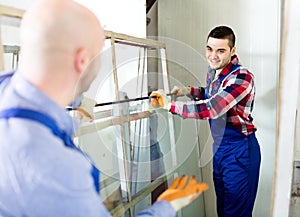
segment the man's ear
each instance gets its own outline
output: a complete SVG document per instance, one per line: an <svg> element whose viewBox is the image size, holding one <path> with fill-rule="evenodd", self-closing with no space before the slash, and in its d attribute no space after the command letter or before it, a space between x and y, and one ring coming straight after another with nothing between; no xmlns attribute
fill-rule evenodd
<svg viewBox="0 0 300 217"><path fill-rule="evenodd" d="M236 47L234 46L231 50L231 56L235 55L236 51Z"/></svg>
<svg viewBox="0 0 300 217"><path fill-rule="evenodd" d="M87 66L89 62L88 52L87 49L83 48L79 48L76 52L75 54L74 61L74 67L76 71L77 72L81 74L85 69Z"/></svg>

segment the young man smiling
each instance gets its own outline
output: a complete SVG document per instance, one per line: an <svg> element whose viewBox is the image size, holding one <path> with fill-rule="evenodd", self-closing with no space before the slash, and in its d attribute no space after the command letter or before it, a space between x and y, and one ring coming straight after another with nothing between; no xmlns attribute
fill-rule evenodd
<svg viewBox="0 0 300 217"><path fill-rule="evenodd" d="M213 176L217 199L217 211L219 217L251 217L256 195L258 183L261 157L259 145L255 135L256 128L253 123L253 119L251 113L253 108L255 92L254 77L246 68L242 67L236 54L235 39L235 35L231 28L224 26L219 26L212 29L207 38L206 53L206 58L209 65L205 87L193 87L191 86L182 88L174 87L172 91L178 95L189 95L194 100L187 102L175 101L171 102L162 90L154 91L151 99L153 107L159 105L173 113L181 116L185 118L208 119L210 124L211 133L214 140L213 147L214 152L213 161Z"/></svg>
<svg viewBox="0 0 300 217"><path fill-rule="evenodd" d="M35 2L26 12L23 17L20 29L20 38L22 50L17 72L6 73L0 76L0 205L0 217L24 216L31 217L37 216L50 217L112 217L100 199L99 171L86 154L73 143L72 137L76 130L72 118L64 108L69 105L86 91L99 72L101 52L104 42L105 34L100 22L94 13L87 8L71 0L41 0ZM170 187L160 195L154 205L134 215L141 217L175 217L177 211L189 204L208 188L207 184L197 182L196 177L181 176L176 178Z"/></svg>

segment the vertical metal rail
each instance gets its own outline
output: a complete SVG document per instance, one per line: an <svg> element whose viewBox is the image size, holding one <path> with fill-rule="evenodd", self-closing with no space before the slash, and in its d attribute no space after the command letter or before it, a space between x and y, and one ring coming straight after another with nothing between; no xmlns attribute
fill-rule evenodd
<svg viewBox="0 0 300 217"><path fill-rule="evenodd" d="M138 164L140 161L141 154L143 154L143 150L140 145L141 144L146 141L142 139L141 140L141 135L143 135L142 131L143 131L145 127L144 128L145 123L147 123L145 119L141 119L136 121L135 122L134 130L133 143L133 149L134 157L132 158L133 162L133 165L137 168L133 168L132 175L132 181L131 185L132 189L131 189L133 194L136 194L138 191L139 186L140 186L138 181L139 177L139 173ZM145 70L146 56L146 49L148 49L144 47L139 49L138 70L136 85L136 94L140 95L140 97L142 97L144 88ZM142 50L143 52L140 51Z"/></svg>
<svg viewBox="0 0 300 217"><path fill-rule="evenodd" d="M168 117L169 129L169 133L171 148L173 168L175 168L178 164L177 160L176 147L175 135L174 126L174 115L169 112L167 113ZM168 91L169 93L171 92L170 85L170 77L168 68L168 64L167 53L166 48L163 48L163 52L162 49L160 49L161 53L161 59L164 59L162 58L164 55L165 64L162 63L162 68L164 89ZM182 217L182 210L180 210L176 213L178 217ZM166 77L166 81L165 79Z"/></svg>
<svg viewBox="0 0 300 217"><path fill-rule="evenodd" d="M1 47L3 51L3 53L10 54L12 54L12 59L11 68L12 70L16 70L18 66L19 57L20 47L21 46L13 45L4 45ZM0 38L1 40L1 35Z"/></svg>
<svg viewBox="0 0 300 217"><path fill-rule="evenodd" d="M134 132L132 146L132 165L131 169L132 169L131 174L132 180L136 181L132 183L131 187L132 192L136 192L137 190L137 184L136 180L138 179L138 172L136 172L137 170L133 167L139 167L136 165L139 161L140 151L140 147L139 145L137 146L134 144L140 144L141 123L141 120L138 120L134 122ZM139 78L141 66L141 49L143 48L139 48L138 68L137 70L138 74L137 73L136 90L137 95L139 91ZM142 92L141 90L141 95L139 96L142 96ZM137 131L138 129L138 133L136 133ZM138 137L135 135L139 135Z"/></svg>
<svg viewBox="0 0 300 217"><path fill-rule="evenodd" d="M124 133L125 130L123 124L120 125L121 135L121 139L123 155L123 162L124 176L125 180L124 180L126 188L126 194L128 202L130 203L132 199L131 197L130 184L129 180L127 164L128 160L127 158L126 147L125 132ZM119 87L118 82L117 67L116 60L115 43L115 39L112 33L110 40L111 40L112 54L113 73L114 77L115 89L116 100L118 101L120 100ZM133 210L131 206L129 209L129 216L132 217L133 217ZM123 116L123 113L121 108L120 105L118 109L120 117L121 116ZM122 183L122 180L119 181Z"/></svg>
<svg viewBox="0 0 300 217"><path fill-rule="evenodd" d="M162 60L161 62L162 66L163 84L164 90L167 90L167 92L170 92L170 78L169 74L168 69L167 55L166 48L164 48L162 49L164 50L160 49L160 56L161 60L165 59L164 63L165 63L164 65ZM175 141L174 123L174 119L172 114L170 113L168 113L169 132L171 148L172 157L172 161L173 165L171 166L176 166L177 164L176 148Z"/></svg>

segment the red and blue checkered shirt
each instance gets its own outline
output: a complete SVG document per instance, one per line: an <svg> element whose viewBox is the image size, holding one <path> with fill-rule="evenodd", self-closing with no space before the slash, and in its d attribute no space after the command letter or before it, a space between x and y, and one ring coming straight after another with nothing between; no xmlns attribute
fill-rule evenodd
<svg viewBox="0 0 300 217"><path fill-rule="evenodd" d="M170 110L172 113L177 114L185 118L208 119L226 118L226 125L234 127L244 134L249 135L256 131L251 114L253 107L255 94L254 77L246 68L241 67L237 56L234 55L231 61L221 72L216 79L214 79L216 71L209 69L206 81L207 85L206 88L200 87L191 87L191 96L195 101L184 102L178 101L173 101Z"/></svg>

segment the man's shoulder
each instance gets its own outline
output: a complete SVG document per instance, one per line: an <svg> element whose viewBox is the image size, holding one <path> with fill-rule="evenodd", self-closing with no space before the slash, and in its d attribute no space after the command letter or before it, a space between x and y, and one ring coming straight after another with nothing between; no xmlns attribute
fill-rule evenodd
<svg viewBox="0 0 300 217"><path fill-rule="evenodd" d="M52 176L56 179L67 179L65 177L81 179L78 175L84 170L89 171L90 167L89 164L83 155L75 149L67 147L61 139L53 134L50 129L37 122L24 119L19 119L4 120L0 120L0 133L2 150L2 154L11 155L15 161L10 163L23 162L24 170L33 171L36 175L41 174L41 175ZM77 169L79 172L73 172Z"/></svg>
<svg viewBox="0 0 300 217"><path fill-rule="evenodd" d="M250 71L247 67L240 65L240 66L235 69L237 70L235 70L230 74L233 76L238 76L238 75L246 77L246 76L252 78L254 78L254 76L252 72L250 72Z"/></svg>
<svg viewBox="0 0 300 217"><path fill-rule="evenodd" d="M238 85L245 84L254 83L254 76L246 67L240 66L239 68L231 73L225 78L223 82L223 87L224 85L233 84L240 84Z"/></svg>

